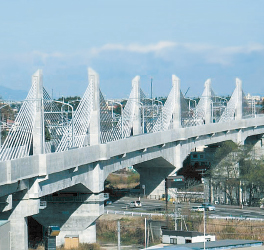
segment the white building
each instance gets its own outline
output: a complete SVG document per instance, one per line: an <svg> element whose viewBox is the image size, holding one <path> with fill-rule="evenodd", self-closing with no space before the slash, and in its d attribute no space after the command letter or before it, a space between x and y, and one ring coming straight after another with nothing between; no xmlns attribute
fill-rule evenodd
<svg viewBox="0 0 264 250"><path fill-rule="evenodd" d="M162 243L167 244L179 244L194 243L207 241L205 242L214 241L215 241L215 235L210 235L206 234L205 236L205 238L203 233L191 231L182 231L166 230L162 230Z"/></svg>
<svg viewBox="0 0 264 250"><path fill-rule="evenodd" d="M259 101L261 100L261 97L259 96L250 96L252 95L248 93L246 96L247 101L248 100L252 100Z"/></svg>

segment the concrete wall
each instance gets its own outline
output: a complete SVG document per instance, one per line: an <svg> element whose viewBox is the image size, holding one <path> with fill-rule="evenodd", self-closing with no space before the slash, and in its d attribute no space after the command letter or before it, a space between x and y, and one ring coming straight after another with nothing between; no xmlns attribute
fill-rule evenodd
<svg viewBox="0 0 264 250"><path fill-rule="evenodd" d="M204 242L204 238L206 242L207 241L215 241L215 236L213 235L207 235L204 237L205 236L201 236L193 237L192 242L192 243L203 242Z"/></svg>
<svg viewBox="0 0 264 250"><path fill-rule="evenodd" d="M79 241L79 243L95 243L96 241L96 225L95 220L90 226L85 229L81 231L75 231L77 230L71 231L61 231L59 235L56 238L56 246L61 246L59 245L65 244L65 236L70 235L78 235Z"/></svg>
<svg viewBox="0 0 264 250"><path fill-rule="evenodd" d="M87 195L83 195L83 198L78 197L77 199L73 199L76 197L49 197L46 208L42 210L37 214L32 217L46 228L51 225L60 227L60 233L56 241L57 246L64 244L64 239L66 235L78 235L80 243L91 243L96 242L96 229L95 220L103 214L104 210L103 198L103 194L96 195L94 194Z"/></svg>
<svg viewBox="0 0 264 250"><path fill-rule="evenodd" d="M0 221L0 250L6 250L10 249L10 223L7 221Z"/></svg>

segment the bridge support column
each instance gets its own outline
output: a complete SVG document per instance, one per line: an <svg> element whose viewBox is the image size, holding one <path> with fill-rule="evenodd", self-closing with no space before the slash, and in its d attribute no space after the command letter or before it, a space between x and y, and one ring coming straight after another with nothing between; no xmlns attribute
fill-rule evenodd
<svg viewBox="0 0 264 250"><path fill-rule="evenodd" d="M245 141L243 136L243 132L242 129L240 129L237 134L237 143L241 145L244 145Z"/></svg>
<svg viewBox="0 0 264 250"><path fill-rule="evenodd" d="M59 235L56 238L56 245L59 246L65 243L65 236L77 236L80 243L92 243L96 242L96 227L95 222L98 217L102 215L104 210L103 199L103 194L82 194L78 196L68 196L67 193L64 197L62 192L59 197L49 197L47 202L47 206L45 209L41 210L39 214L34 215L33 218L45 227L51 226L52 225L59 226L61 230Z"/></svg>
<svg viewBox="0 0 264 250"><path fill-rule="evenodd" d="M180 80L177 76L173 75L172 76L172 83L174 90L174 103L173 120L173 128L176 129L181 127L181 103L180 86Z"/></svg>
<svg viewBox="0 0 264 250"><path fill-rule="evenodd" d="M10 223L10 244L12 250L28 250L28 232L27 217L39 212L39 199L29 199L27 193L23 192L20 192L13 195L13 209L6 212L0 213L0 219L8 220Z"/></svg>
<svg viewBox="0 0 264 250"><path fill-rule="evenodd" d="M27 217L24 217L20 215L19 215L16 217L12 216L14 217L8 221L10 221L10 239L11 249L18 250L27 250L28 248L28 234Z"/></svg>
<svg viewBox="0 0 264 250"><path fill-rule="evenodd" d="M165 178L171 174L175 172L175 167L169 163L169 162L162 158L158 158L152 160L135 165L134 166L134 167L138 173L139 171L140 177L140 186L145 185L145 195L150 197L151 198L161 198L164 193L165 195Z"/></svg>
<svg viewBox="0 0 264 250"><path fill-rule="evenodd" d="M134 91L134 100L131 101L135 102L134 105L135 109L134 110L133 127L133 135L137 135L142 133L141 121L140 106L140 78L141 77L137 76L132 80L132 87Z"/></svg>
<svg viewBox="0 0 264 250"><path fill-rule="evenodd" d="M181 167L182 168L183 165L182 152L183 154L182 150L183 151L182 147L181 142L177 142L177 144L174 149L175 150L174 155L174 165L178 171Z"/></svg>
<svg viewBox="0 0 264 250"><path fill-rule="evenodd" d="M261 135L257 135L255 136L251 136L246 138L245 143L247 145L251 145L252 149L251 149L254 156L259 159L264 156L264 148L263 139L264 137Z"/></svg>
<svg viewBox="0 0 264 250"><path fill-rule="evenodd" d="M91 116L90 125L90 145L95 145L100 144L100 100L99 81L99 76L93 69L89 68L88 69L88 74L89 84L92 80L93 86L93 91L94 99L93 108Z"/></svg>
<svg viewBox="0 0 264 250"><path fill-rule="evenodd" d="M103 169L102 165L98 163L94 163L94 166L91 177L93 178L90 181L89 185L87 185L92 192L94 193L98 193L103 192L104 188L104 176Z"/></svg>
<svg viewBox="0 0 264 250"><path fill-rule="evenodd" d="M242 113L243 109L243 102L242 85L242 81L238 78L236 78L236 82L237 94L238 95L237 98L237 102L235 118L237 120L241 120L243 115Z"/></svg>

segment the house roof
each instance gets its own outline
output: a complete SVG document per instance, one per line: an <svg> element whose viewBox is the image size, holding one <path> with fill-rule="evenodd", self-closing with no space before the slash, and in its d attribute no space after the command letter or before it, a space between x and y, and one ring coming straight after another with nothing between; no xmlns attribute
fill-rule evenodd
<svg viewBox="0 0 264 250"><path fill-rule="evenodd" d="M207 249L216 250L220 249L218 250L237 248L251 247L255 247L252 249L263 249L263 245L262 247L263 242L261 241L247 240L220 240L218 241L214 241L206 242L205 248ZM199 242L201 243L189 243L185 244L160 246L155 247L155 246L146 249L150 249L161 250L163 249L168 250L200 250L204 249L203 242Z"/></svg>
<svg viewBox="0 0 264 250"><path fill-rule="evenodd" d="M165 235L175 236L190 237L203 236L204 234L199 232L193 231L183 231L167 230L162 230L162 234Z"/></svg>

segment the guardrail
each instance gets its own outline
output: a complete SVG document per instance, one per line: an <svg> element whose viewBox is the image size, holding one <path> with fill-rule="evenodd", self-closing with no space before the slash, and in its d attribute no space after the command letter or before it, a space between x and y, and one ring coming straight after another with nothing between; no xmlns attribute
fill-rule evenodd
<svg viewBox="0 0 264 250"><path fill-rule="evenodd" d="M121 211L105 210L105 214L111 214L122 215L133 216L137 216L146 217L146 216L150 217L155 216L165 216L165 214L161 213L151 213L139 212L135 212ZM175 216L171 214L170 214L169 216Z"/></svg>
<svg viewBox="0 0 264 250"><path fill-rule="evenodd" d="M232 220L243 220L258 221L264 221L264 219L258 218L242 217L224 216L226 217L222 216L208 216L208 218L213 219L217 219Z"/></svg>
<svg viewBox="0 0 264 250"><path fill-rule="evenodd" d="M167 216L166 214L162 213L154 213L138 212L120 211L109 210L105 210L105 214L125 215L128 216L134 216L149 217L158 216L162 217L163 216ZM258 218L241 217L225 216L208 216L208 218L212 219L216 219L233 220L242 220L259 221L264 221L264 219ZM169 217L173 217L176 215L174 214L168 214ZM187 216L182 216L185 217Z"/></svg>

